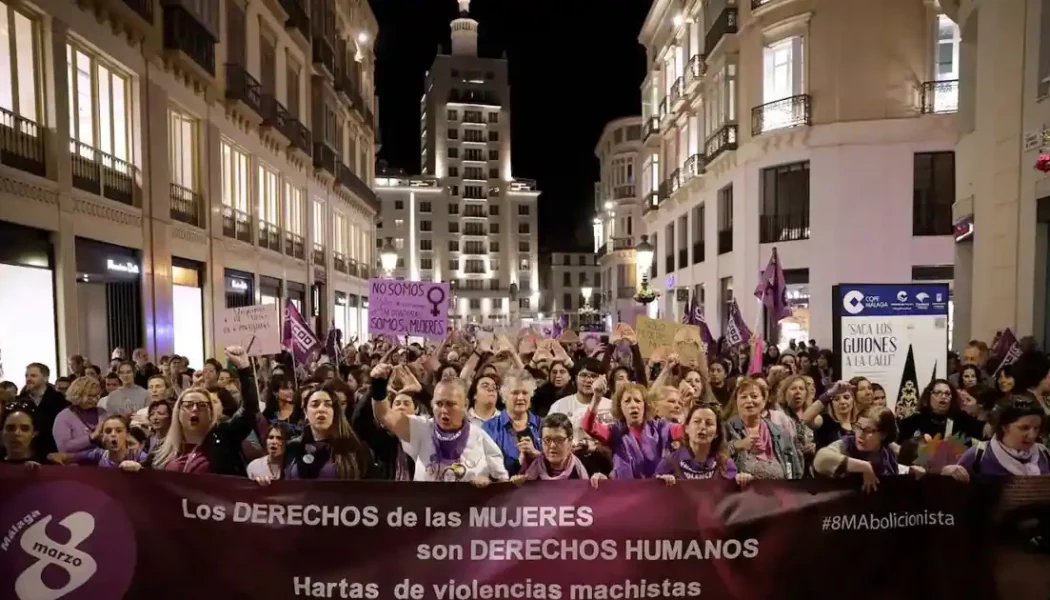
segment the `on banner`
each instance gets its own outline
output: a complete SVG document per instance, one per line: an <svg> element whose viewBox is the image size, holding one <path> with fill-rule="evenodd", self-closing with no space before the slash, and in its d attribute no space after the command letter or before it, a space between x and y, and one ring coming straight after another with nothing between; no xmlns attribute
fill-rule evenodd
<svg viewBox="0 0 1050 600"><path fill-rule="evenodd" d="M449 283L439 282L425 282L382 279L370 279L370 305L368 317L370 334L388 334L398 336L419 336L431 339L444 339L448 334L448 316L450 301Z"/></svg>
<svg viewBox="0 0 1050 600"><path fill-rule="evenodd" d="M596 491L583 481L496 484L482 490L460 483L325 482L279 481L264 488L246 479L145 471L129 474L116 469L44 467L32 473L17 465L1 465L0 480L0 598L16 600L221 599L347 598L395 600L624 600L682 598L841 600L845 598L888 598L918 600L1037 598L1050 577L1046 555L1024 553L1025 535L991 539L988 532L1010 530L1010 512L1002 512L1004 482L959 483L947 477L883 477L876 494L861 494L857 482L758 482L740 492L732 481L684 481L671 488L657 481L608 482ZM995 583L1001 560L1011 571ZM1048 496L1024 489L1029 500Z"/></svg>

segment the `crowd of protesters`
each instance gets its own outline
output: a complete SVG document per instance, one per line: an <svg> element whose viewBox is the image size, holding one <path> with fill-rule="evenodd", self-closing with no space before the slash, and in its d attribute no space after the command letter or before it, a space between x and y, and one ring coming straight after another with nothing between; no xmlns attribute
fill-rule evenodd
<svg viewBox="0 0 1050 600"><path fill-rule="evenodd" d="M54 380L44 364L27 365L24 388L1 382L3 462L39 466L85 465L134 471L145 469L249 477L263 486L280 479L368 479L470 482L474 485L579 478L598 488L605 479L656 479L670 485L681 479L725 478L746 487L752 480L858 476L864 489L874 490L882 477L944 475L966 482L974 475L1050 475L1047 426L1050 421L1050 357L1033 347L1005 367L981 342L971 342L953 359L949 376L916 386L913 399L904 391L891 411L884 386L859 376L845 382L836 377L832 353L811 343L768 348L757 373L746 348L712 348L690 361L663 347L644 358L631 327L619 324L604 344L587 351L574 335L542 340L529 332L471 338L454 331L439 346L374 338L307 366L278 358L252 361L241 347L226 348L224 362L214 359L191 371L183 358L163 356L154 365L145 351L116 349L104 367L74 355L68 362L68 375Z"/></svg>

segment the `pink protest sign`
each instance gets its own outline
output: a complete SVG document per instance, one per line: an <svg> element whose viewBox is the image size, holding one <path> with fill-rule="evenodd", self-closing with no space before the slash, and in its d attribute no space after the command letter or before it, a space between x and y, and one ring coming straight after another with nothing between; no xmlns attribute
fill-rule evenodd
<svg viewBox="0 0 1050 600"><path fill-rule="evenodd" d="M380 334L420 336L432 339L444 339L448 331L448 316L450 301L449 284L439 282L425 282L382 279L370 279L369 309L368 313L370 334Z"/></svg>

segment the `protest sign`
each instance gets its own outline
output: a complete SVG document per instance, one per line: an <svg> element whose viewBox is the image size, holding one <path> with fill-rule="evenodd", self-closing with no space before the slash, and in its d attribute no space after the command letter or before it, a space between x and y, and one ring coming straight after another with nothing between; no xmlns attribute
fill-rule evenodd
<svg viewBox="0 0 1050 600"><path fill-rule="evenodd" d="M635 325L635 329L640 351L643 358L647 359L655 348L665 346L671 351L677 353L682 363L689 363L701 360L702 356L699 327L675 322L653 319L646 316L639 316ZM696 340L692 344L688 340Z"/></svg>
<svg viewBox="0 0 1050 600"><path fill-rule="evenodd" d="M221 320L218 332L218 344L222 347L238 345L246 349L249 356L258 356L278 354L281 352L281 331L277 305L256 305L224 309L221 314Z"/></svg>
<svg viewBox="0 0 1050 600"><path fill-rule="evenodd" d="M382 279L370 279L369 329L371 334L386 334L400 336L418 336L430 339L444 339L448 333L448 316L450 299L449 284L440 282L425 282Z"/></svg>
<svg viewBox="0 0 1050 600"><path fill-rule="evenodd" d="M760 481L741 492L731 480L684 481L671 488L655 481L611 481L594 491L586 481L497 484L481 490L462 483L427 483L278 481L264 488L246 479L150 471L127 473L115 469L43 467L33 474L19 465L0 466L0 598L84 600L131 598L174 600L321 598L475 600L542 598L568 600L703 598L840 600L844 598L891 598L909 600L1045 598L1037 593L1050 577L1046 555L1015 559L1028 539L990 537L1017 512L1005 508L1001 487L1015 483L975 482L967 486L945 477L883 477L876 493L862 494L858 481L798 482ZM998 583L1020 587L996 590L996 566L1005 558L1012 572ZM828 574L849 574L829 584Z"/></svg>
<svg viewBox="0 0 1050 600"><path fill-rule="evenodd" d="M841 284L832 287L833 304L832 311L833 353L839 364L832 365L840 378L848 380L860 376L883 386L887 393L887 407L895 410L898 400L908 402L899 391L914 387L921 391L930 380L948 377L948 326L951 294L948 284Z"/></svg>

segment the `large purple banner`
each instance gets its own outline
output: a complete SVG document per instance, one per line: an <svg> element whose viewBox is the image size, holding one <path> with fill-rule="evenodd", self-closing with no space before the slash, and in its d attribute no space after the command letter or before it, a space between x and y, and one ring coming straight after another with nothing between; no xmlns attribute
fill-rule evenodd
<svg viewBox="0 0 1050 600"><path fill-rule="evenodd" d="M611 482L595 491L584 482L547 482L476 489L466 484L279 482L263 489L244 479L102 469L46 467L30 474L18 467L0 466L0 598L25 600L357 598L411 600L615 600L672 598L856 600L867 599L1045 598L1050 568L1037 532L1046 522L1046 479L1033 477L1020 492L1004 494L1005 483L983 482L964 485L942 477L884 479L877 494L861 494L852 483L757 483L743 492L724 482L682 482L671 488L657 481Z"/></svg>

